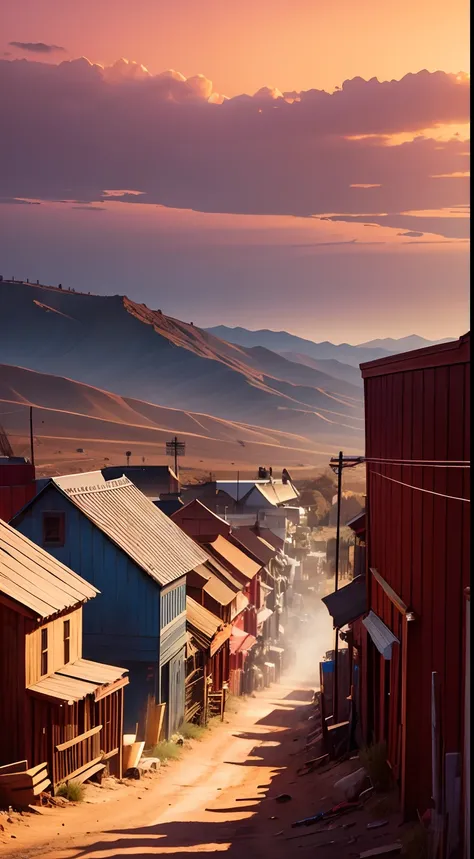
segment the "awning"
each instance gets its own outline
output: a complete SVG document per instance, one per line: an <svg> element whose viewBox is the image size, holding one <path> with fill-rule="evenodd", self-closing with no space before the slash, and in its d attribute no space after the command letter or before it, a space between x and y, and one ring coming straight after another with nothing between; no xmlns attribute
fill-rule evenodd
<svg viewBox="0 0 474 859"><path fill-rule="evenodd" d="M357 576L349 584L330 594L322 598L322 601L325 605L333 619L334 628L341 628L365 614L367 610L366 585L366 581L365 576Z"/></svg>
<svg viewBox="0 0 474 859"><path fill-rule="evenodd" d="M234 601L231 607L231 619L233 620L239 615L248 607L249 603L249 599L241 591L235 595Z"/></svg>
<svg viewBox="0 0 474 859"><path fill-rule="evenodd" d="M215 575L209 572L208 571L209 579L202 589L217 602L223 606L229 605L236 598L236 591L229 586Z"/></svg>
<svg viewBox="0 0 474 859"><path fill-rule="evenodd" d="M64 703L71 704L80 701L92 693L97 701L128 684L127 669L94 662L83 659L79 659L74 662L68 664L58 671L40 680L28 687L29 692L46 697L60 700Z"/></svg>
<svg viewBox="0 0 474 859"><path fill-rule="evenodd" d="M186 597L186 604L187 617L186 619L188 631L192 634L194 644L201 650L209 650L211 658L230 636L232 629L230 625L225 625L222 620L190 597Z"/></svg>
<svg viewBox="0 0 474 859"><path fill-rule="evenodd" d="M367 617L361 621L367 630L373 642L377 649L386 660L391 659L392 649L392 645L400 641L374 612L370 611Z"/></svg>
<svg viewBox="0 0 474 859"><path fill-rule="evenodd" d="M257 625L261 625L262 624L272 616L273 612L271 609L265 607L265 608L260 609L257 613Z"/></svg>
<svg viewBox="0 0 474 859"><path fill-rule="evenodd" d="M230 650L231 654L234 654L243 652L247 652L253 647L256 642L256 638L252 635L234 626L232 629L232 634L230 638Z"/></svg>

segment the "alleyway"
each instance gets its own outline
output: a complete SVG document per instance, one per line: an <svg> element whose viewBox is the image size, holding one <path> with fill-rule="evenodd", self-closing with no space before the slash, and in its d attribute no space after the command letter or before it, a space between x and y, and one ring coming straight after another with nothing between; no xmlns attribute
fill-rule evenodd
<svg viewBox="0 0 474 859"><path fill-rule="evenodd" d="M267 857L282 859L296 849L318 848L319 858L355 856L363 849L396 840L396 830L390 835L387 826L379 833L366 832L367 811L356 812L346 819L354 821L353 828L316 834L308 829L291 829L291 823L331 805L331 787L341 774L357 765L357 760L322 774L300 777L295 772L305 758L303 751L307 729L308 706L312 692L307 688L295 688L287 683L263 692L243 705L240 711L199 743L156 782L141 783L135 793L101 806L84 805L54 813L51 817L37 819L30 829L18 831L14 850L0 847L0 855L27 858L41 855L45 859L112 859L139 856L171 854L178 857L199 852L225 856L229 859ZM280 805L274 798L283 793L291 794L292 800Z"/></svg>

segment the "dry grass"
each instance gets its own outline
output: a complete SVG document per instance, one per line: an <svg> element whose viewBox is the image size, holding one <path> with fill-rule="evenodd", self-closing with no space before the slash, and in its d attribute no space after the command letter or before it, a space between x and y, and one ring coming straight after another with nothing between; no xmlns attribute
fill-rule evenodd
<svg viewBox="0 0 474 859"><path fill-rule="evenodd" d="M169 760L178 760L181 756L182 750L182 746L168 741L162 741L153 747L150 753L151 757L157 757L161 762L165 762Z"/></svg>
<svg viewBox="0 0 474 859"><path fill-rule="evenodd" d="M393 788L393 778L392 773L387 761L387 751L385 743L375 743L360 750L359 757L362 766L366 769L374 789L378 793L387 793Z"/></svg>
<svg viewBox="0 0 474 859"><path fill-rule="evenodd" d="M183 722L178 729L178 733L182 735L185 740L201 740L206 731L206 728L192 722Z"/></svg>
<svg viewBox="0 0 474 859"><path fill-rule="evenodd" d="M61 784L56 788L55 795L60 797L64 797L71 802L81 802L84 797L84 785L73 780L68 783Z"/></svg>

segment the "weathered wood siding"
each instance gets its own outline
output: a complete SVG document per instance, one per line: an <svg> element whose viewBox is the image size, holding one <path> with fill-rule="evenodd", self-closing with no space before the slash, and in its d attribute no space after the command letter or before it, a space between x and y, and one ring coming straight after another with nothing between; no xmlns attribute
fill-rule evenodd
<svg viewBox="0 0 474 859"><path fill-rule="evenodd" d="M441 687L441 721L445 752L462 752L464 588L469 584L469 504L455 498L469 498L469 471L463 468L417 465L413 461L444 463L469 460L469 394L470 342L467 337L449 346L409 354L363 367L365 385L366 431L367 482L368 534L368 568L375 568L416 616L408 625L371 574L368 578L370 606L402 642L394 648L390 677L383 677L383 665L379 665L379 703L374 706L375 731L388 740L391 758L400 758L402 787L406 810L423 812L431 802L431 671L438 671ZM383 713L384 681L391 681L387 721ZM403 460L398 463L373 460Z"/></svg>
<svg viewBox="0 0 474 859"><path fill-rule="evenodd" d="M38 497L34 502L15 523L16 528L42 547L43 540L42 514L46 512L65 512L65 546L58 548L47 547L48 551L99 589L100 594L83 607L83 657L127 667L132 662L157 662L159 657L160 611L160 586L141 570L76 508L52 486Z"/></svg>
<svg viewBox="0 0 474 859"><path fill-rule="evenodd" d="M64 621L70 621L70 663L82 657L82 606L74 611L35 628L34 630L26 635L25 646L25 657L26 685L30 686L41 678L41 632L45 627L48 631L48 675L63 667L65 663L64 656Z"/></svg>
<svg viewBox="0 0 474 859"><path fill-rule="evenodd" d="M27 629L31 628L31 622L24 616L12 610L0 600L0 766L23 759L25 755L25 741L27 730L27 719L25 681L24 637Z"/></svg>

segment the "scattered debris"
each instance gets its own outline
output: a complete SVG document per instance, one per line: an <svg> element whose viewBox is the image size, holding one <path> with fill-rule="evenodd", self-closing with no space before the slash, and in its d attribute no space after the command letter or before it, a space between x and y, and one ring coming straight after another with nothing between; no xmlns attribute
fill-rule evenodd
<svg viewBox="0 0 474 859"><path fill-rule="evenodd" d="M402 849L402 845L399 841L390 845L380 846L363 852L359 854L359 859L370 859L370 857L387 856L395 854L400 853Z"/></svg>
<svg viewBox="0 0 474 859"><path fill-rule="evenodd" d="M367 824L366 827L368 829L377 829L382 827L388 824L388 820L379 820Z"/></svg>
<svg viewBox="0 0 474 859"><path fill-rule="evenodd" d="M361 768L338 780L334 785L335 794L348 801L355 800L362 792L368 782L368 777L364 768Z"/></svg>
<svg viewBox="0 0 474 859"><path fill-rule="evenodd" d="M281 794L275 797L275 801L281 803L285 803L292 800L292 796L288 794Z"/></svg>
<svg viewBox="0 0 474 859"><path fill-rule="evenodd" d="M124 778L139 780L141 776L140 771L138 767L130 767L125 771L124 776Z"/></svg>
<svg viewBox="0 0 474 859"><path fill-rule="evenodd" d="M296 828L304 826L309 826L315 824L323 819L326 814L322 811L310 817L299 820L291 824L292 828Z"/></svg>
<svg viewBox="0 0 474 859"><path fill-rule="evenodd" d="M138 768L141 772L150 771L157 771L161 764L161 760L157 757L142 757L138 764Z"/></svg>
<svg viewBox="0 0 474 859"><path fill-rule="evenodd" d="M358 796L359 802L363 802L367 799L373 794L374 790L375 789L371 786L365 790Z"/></svg>

